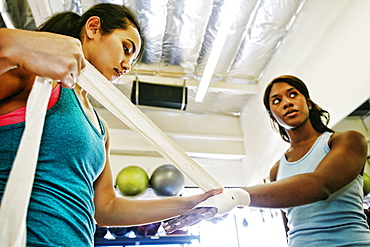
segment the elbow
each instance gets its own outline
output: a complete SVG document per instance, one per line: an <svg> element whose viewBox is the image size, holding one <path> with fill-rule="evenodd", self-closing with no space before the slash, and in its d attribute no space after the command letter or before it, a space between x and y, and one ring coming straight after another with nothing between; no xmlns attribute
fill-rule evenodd
<svg viewBox="0 0 370 247"><path fill-rule="evenodd" d="M330 197L331 193L329 189L324 186L325 187L321 187L319 191L316 195L316 197L314 201L322 201L326 200Z"/></svg>
<svg viewBox="0 0 370 247"><path fill-rule="evenodd" d="M97 197L97 195L94 199L94 204L95 208L94 217L96 224L102 227L111 226L114 224L114 216L115 211L119 211L115 209L115 204L117 197L113 196L105 197Z"/></svg>
<svg viewBox="0 0 370 247"><path fill-rule="evenodd" d="M310 198L314 201L311 202L322 201L326 200L329 198L333 191L329 183L328 183L326 178L321 176L316 176L315 175L314 180L310 181L311 186L312 185L311 190L312 188L311 193L312 197Z"/></svg>
<svg viewBox="0 0 370 247"><path fill-rule="evenodd" d="M104 217L102 217L97 214L95 214L94 218L97 225L101 227L105 227L110 226L106 220L105 221Z"/></svg>
<svg viewBox="0 0 370 247"><path fill-rule="evenodd" d="M103 227L112 226L113 222L111 220L111 214L109 210L109 207L104 207L102 208L96 207L95 210L94 218L97 225L101 227Z"/></svg>
<svg viewBox="0 0 370 247"><path fill-rule="evenodd" d="M324 190L321 194L320 199L319 197L319 201L327 200L330 196L331 194L329 190L328 189L324 189Z"/></svg>
<svg viewBox="0 0 370 247"><path fill-rule="evenodd" d="M331 191L327 186L325 182L317 181L314 183L310 185L312 185L314 184L307 192L304 197L306 197L307 200L306 203L314 203L314 202L327 200L330 196L331 195Z"/></svg>

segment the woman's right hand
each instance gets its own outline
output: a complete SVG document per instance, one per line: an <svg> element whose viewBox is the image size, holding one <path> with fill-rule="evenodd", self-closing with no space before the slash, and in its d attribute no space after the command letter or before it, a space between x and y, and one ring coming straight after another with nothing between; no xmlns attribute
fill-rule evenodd
<svg viewBox="0 0 370 247"><path fill-rule="evenodd" d="M184 227L191 226L195 225L201 222L206 220L216 222L223 218L221 217L215 217L218 211L218 209L214 207L197 207L180 216L172 218L168 220L164 221L163 226L167 234L170 234L177 230L183 229Z"/></svg>
<svg viewBox="0 0 370 247"><path fill-rule="evenodd" d="M61 35L45 32L39 32L16 29L0 29L0 39L1 43L0 50L0 73L4 73L9 70L19 67L38 76L48 78L57 81L63 86L69 88L73 88L81 71L85 66L84 57L81 44L79 40L68 36Z"/></svg>

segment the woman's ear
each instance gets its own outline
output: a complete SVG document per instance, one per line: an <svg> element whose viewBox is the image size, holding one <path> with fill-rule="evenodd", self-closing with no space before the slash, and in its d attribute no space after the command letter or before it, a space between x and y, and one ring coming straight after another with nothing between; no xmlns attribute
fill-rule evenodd
<svg viewBox="0 0 370 247"><path fill-rule="evenodd" d="M312 101L309 99L307 99L307 105L310 111L312 108Z"/></svg>
<svg viewBox="0 0 370 247"><path fill-rule="evenodd" d="M96 16L91 16L87 21L85 25L86 37L89 39L94 39L99 36L101 35L100 29L101 27L101 22L100 18Z"/></svg>

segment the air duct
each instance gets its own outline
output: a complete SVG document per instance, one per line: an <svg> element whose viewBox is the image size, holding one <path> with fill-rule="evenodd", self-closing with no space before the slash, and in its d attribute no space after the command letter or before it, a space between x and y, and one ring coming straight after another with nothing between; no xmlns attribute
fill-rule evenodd
<svg viewBox="0 0 370 247"><path fill-rule="evenodd" d="M153 83L143 82L136 80L133 83L131 94L131 100L134 104L138 105L142 105L158 107L177 109L182 110L186 110L187 100L187 89L185 85L185 80L183 86L162 85Z"/></svg>

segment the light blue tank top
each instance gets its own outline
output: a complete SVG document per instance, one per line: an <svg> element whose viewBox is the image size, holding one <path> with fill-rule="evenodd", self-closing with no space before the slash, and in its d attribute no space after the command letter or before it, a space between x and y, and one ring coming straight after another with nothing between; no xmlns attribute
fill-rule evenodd
<svg viewBox="0 0 370 247"><path fill-rule="evenodd" d="M283 209L288 219L288 225L289 229L288 236L288 246L301 247L331 246L335 247L342 246L370 246L370 236L363 207L363 192L362 188L363 182L362 176L358 175L352 182L340 190L332 194L327 200L321 201L306 205ZM316 141L309 151L299 160L295 162L287 162L285 155L281 158L277 178L278 180L298 174L313 172L318 164L326 155L330 150L328 145L328 141L332 133L324 132Z"/></svg>
<svg viewBox="0 0 370 247"><path fill-rule="evenodd" d="M95 229L93 195L94 197L93 183L102 170L105 162L104 138L105 132L101 123L101 130L97 130L90 121L83 110L73 90L62 88L59 100L52 108L47 111L38 161L36 174L27 217L27 246L66 246L71 247L93 246L93 235ZM4 189L24 128L24 122L0 127L0 199L2 198Z"/></svg>

